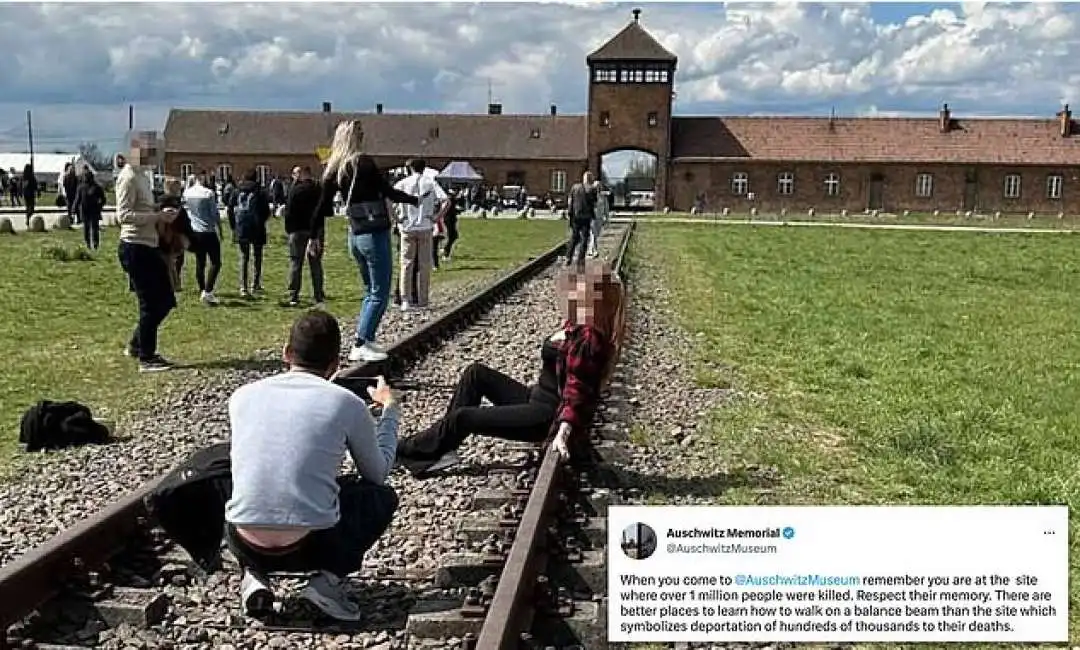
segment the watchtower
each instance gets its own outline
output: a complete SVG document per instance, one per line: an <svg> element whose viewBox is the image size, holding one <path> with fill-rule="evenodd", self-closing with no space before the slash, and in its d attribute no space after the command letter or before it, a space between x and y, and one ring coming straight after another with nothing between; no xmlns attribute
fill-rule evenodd
<svg viewBox="0 0 1080 650"><path fill-rule="evenodd" d="M668 203L667 194L674 78L678 58L666 49L640 25L641 9L634 9L632 21L610 40L587 57L590 78L588 99L587 128L588 167L601 177L603 156L620 150L637 150L655 156L655 205L658 210Z"/></svg>

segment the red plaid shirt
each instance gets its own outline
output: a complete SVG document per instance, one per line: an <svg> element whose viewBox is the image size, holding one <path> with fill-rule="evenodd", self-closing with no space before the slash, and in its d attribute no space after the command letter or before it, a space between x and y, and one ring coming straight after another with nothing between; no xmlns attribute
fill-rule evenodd
<svg viewBox="0 0 1080 650"><path fill-rule="evenodd" d="M609 343L602 333L588 325L577 326L567 320L564 324L565 339L561 344L556 370L562 387L556 425L563 422L570 424L574 434L581 434L590 423L598 404L603 372L609 355Z"/></svg>

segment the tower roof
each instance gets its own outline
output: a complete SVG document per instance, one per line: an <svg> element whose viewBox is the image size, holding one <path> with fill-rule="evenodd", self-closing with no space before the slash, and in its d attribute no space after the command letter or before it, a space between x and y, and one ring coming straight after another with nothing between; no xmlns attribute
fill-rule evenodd
<svg viewBox="0 0 1080 650"><path fill-rule="evenodd" d="M639 20L640 10L635 9L633 20L617 34L594 52L587 56L587 63L624 60L651 61L673 63L677 62L677 57L665 48L641 26Z"/></svg>

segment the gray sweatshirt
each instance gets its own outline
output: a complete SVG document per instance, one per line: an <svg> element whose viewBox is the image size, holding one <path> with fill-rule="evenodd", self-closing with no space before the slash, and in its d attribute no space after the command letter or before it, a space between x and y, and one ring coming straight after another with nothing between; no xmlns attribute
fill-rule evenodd
<svg viewBox="0 0 1080 650"><path fill-rule="evenodd" d="M292 371L266 378L240 388L231 396L229 404L233 493L226 507L226 520L234 525L253 527L324 529L334 526L340 518L336 478L346 452L350 454L361 476L371 482L384 485L395 461L399 410L395 405L385 409L377 423L362 399L345 388L310 373Z"/></svg>

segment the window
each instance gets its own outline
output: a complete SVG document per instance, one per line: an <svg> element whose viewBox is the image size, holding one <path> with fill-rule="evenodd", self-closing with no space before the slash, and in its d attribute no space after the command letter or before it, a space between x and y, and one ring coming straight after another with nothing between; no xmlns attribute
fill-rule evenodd
<svg viewBox="0 0 1080 650"><path fill-rule="evenodd" d="M916 174L915 187L915 196L919 198L930 198L933 193L933 178L932 174L924 173Z"/></svg>
<svg viewBox="0 0 1080 650"><path fill-rule="evenodd" d="M778 175L778 194L786 196L794 194L794 174L791 172L783 172Z"/></svg>
<svg viewBox="0 0 1080 650"><path fill-rule="evenodd" d="M643 83L645 80L645 72L643 69L639 68L626 67L619 70L619 81L622 83Z"/></svg>
<svg viewBox="0 0 1080 650"><path fill-rule="evenodd" d="M567 173L563 170L553 170L551 174L550 190L554 192L566 192Z"/></svg>
<svg viewBox="0 0 1080 650"><path fill-rule="evenodd" d="M645 83L668 83L668 70L666 69L649 68L645 70L644 79Z"/></svg>
<svg viewBox="0 0 1080 650"><path fill-rule="evenodd" d="M187 178L194 175L194 165L191 163L184 163L180 165L180 178L182 182L186 182Z"/></svg>
<svg viewBox="0 0 1080 650"><path fill-rule="evenodd" d="M839 196L840 190L840 176L835 173L829 173L825 179L825 190L826 196L833 197Z"/></svg>
<svg viewBox="0 0 1080 650"><path fill-rule="evenodd" d="M1004 177L1004 196L1007 198L1020 198L1021 194L1021 176L1018 174L1009 174Z"/></svg>
<svg viewBox="0 0 1080 650"><path fill-rule="evenodd" d="M617 81L617 76L615 68L598 68L594 70L594 76L593 78L594 82L605 83L613 83Z"/></svg>
<svg viewBox="0 0 1080 650"><path fill-rule="evenodd" d="M649 127L656 127L658 124L658 112L648 112L647 122Z"/></svg>
<svg viewBox="0 0 1080 650"><path fill-rule="evenodd" d="M1062 199L1063 180L1063 176L1059 175L1049 175L1047 178L1047 199Z"/></svg>
<svg viewBox="0 0 1080 650"><path fill-rule="evenodd" d="M256 170L258 181L263 187L268 186L272 178L272 171L270 165L257 165Z"/></svg>
<svg viewBox="0 0 1080 650"><path fill-rule="evenodd" d="M232 175L232 167L229 163L225 163L217 165L217 171L216 175L217 179L223 182Z"/></svg>
<svg viewBox="0 0 1080 650"><path fill-rule="evenodd" d="M535 139L539 139L541 136L541 129L539 128L533 128L530 133L530 138Z"/></svg>
<svg viewBox="0 0 1080 650"><path fill-rule="evenodd" d="M740 196L746 195L748 191L748 174L744 172L735 172L731 178L731 191L733 195Z"/></svg>
<svg viewBox="0 0 1080 650"><path fill-rule="evenodd" d="M610 127L610 115L609 111L601 111L599 118L601 127Z"/></svg>

